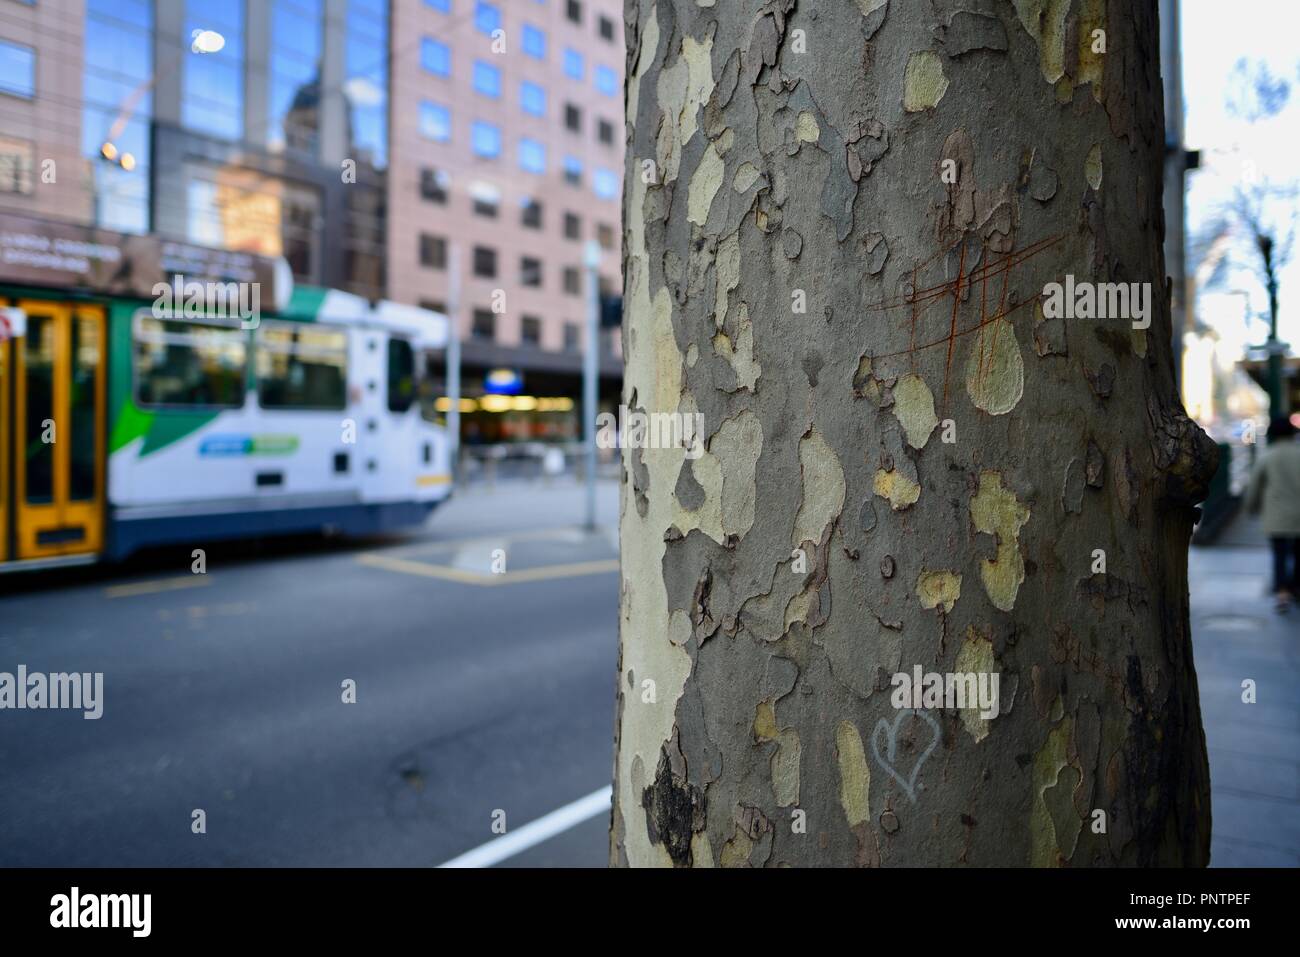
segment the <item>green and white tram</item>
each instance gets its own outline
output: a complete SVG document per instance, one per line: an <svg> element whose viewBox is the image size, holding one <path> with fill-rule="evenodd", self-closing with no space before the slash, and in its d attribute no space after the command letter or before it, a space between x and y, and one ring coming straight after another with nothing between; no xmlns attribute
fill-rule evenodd
<svg viewBox="0 0 1300 957"><path fill-rule="evenodd" d="M419 524L451 493L450 452L445 426L435 422L423 381L447 343L448 320L433 312L311 287L295 287L282 309L263 312L255 323L218 317L210 308L164 312L148 299L6 284L0 278L0 570L119 559L142 547L329 529L344 534L365 534Z"/></svg>

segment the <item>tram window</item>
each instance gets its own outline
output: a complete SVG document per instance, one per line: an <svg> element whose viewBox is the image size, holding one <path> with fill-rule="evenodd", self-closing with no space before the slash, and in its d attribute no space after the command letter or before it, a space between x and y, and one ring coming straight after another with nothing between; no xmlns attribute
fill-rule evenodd
<svg viewBox="0 0 1300 957"><path fill-rule="evenodd" d="M404 413L409 410L414 401L416 392L414 354L410 343L406 340L394 337L389 339L387 354L387 406L390 411Z"/></svg>
<svg viewBox="0 0 1300 957"><path fill-rule="evenodd" d="M347 337L344 331L303 324L263 322L258 330L257 367L259 401L263 408L343 410L347 403Z"/></svg>
<svg viewBox="0 0 1300 957"><path fill-rule="evenodd" d="M247 352L245 334L236 326L207 324L175 320L163 320L141 313L135 324L135 377L136 401L143 406L216 407L235 408L243 406Z"/></svg>

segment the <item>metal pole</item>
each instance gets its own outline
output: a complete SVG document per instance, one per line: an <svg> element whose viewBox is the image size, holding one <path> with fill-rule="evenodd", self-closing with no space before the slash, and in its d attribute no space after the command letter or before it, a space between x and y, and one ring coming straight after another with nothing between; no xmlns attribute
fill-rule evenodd
<svg viewBox="0 0 1300 957"><path fill-rule="evenodd" d="M448 242L447 265L449 272L446 312L448 320L448 338L446 350L448 408L447 427L449 442L449 465L453 484L459 477L461 372L461 346L458 320L460 280L458 248L454 243Z"/></svg>
<svg viewBox="0 0 1300 957"><path fill-rule="evenodd" d="M586 495L586 528L591 531L596 530L596 433L598 393L599 335L599 299L598 270L600 255L600 248L597 242L589 240L586 246L587 296L587 313L583 389L583 411L585 427Z"/></svg>

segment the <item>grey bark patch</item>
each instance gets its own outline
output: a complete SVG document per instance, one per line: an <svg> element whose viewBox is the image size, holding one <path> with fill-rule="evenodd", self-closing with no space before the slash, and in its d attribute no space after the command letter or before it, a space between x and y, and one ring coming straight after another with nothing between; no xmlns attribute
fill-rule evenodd
<svg viewBox="0 0 1300 957"><path fill-rule="evenodd" d="M877 522L877 515L873 502L869 499L863 502L860 512L860 519L859 523L862 531L868 533L875 529Z"/></svg>
<svg viewBox="0 0 1300 957"><path fill-rule="evenodd" d="M998 17L962 10L953 14L942 34L941 41L949 57L957 57L974 50L1007 51L1008 41L1005 28Z"/></svg>
<svg viewBox="0 0 1300 957"><path fill-rule="evenodd" d="M819 373L824 363L824 361L820 355L814 352L810 352L804 356L801 362L801 366L810 386L814 388L817 386Z"/></svg>
<svg viewBox="0 0 1300 957"><path fill-rule="evenodd" d="M863 38L870 41L883 24L887 16L889 5L888 0L863 18L862 25Z"/></svg>
<svg viewBox="0 0 1300 957"><path fill-rule="evenodd" d="M1078 458L1071 460L1066 469L1062 492L1062 506L1065 513L1070 514L1078 514L1082 512L1082 500L1085 487L1084 468Z"/></svg>
<svg viewBox="0 0 1300 957"><path fill-rule="evenodd" d="M1055 195L1058 189L1059 181L1058 173L1041 163L1035 163L1030 172L1029 187L1030 195L1036 200L1042 203L1050 201Z"/></svg>
<svg viewBox="0 0 1300 957"><path fill-rule="evenodd" d="M685 510L695 512L705 501L705 491L693 474L693 462L687 458L683 463L674 492L675 497L678 502Z"/></svg>
<svg viewBox="0 0 1300 957"><path fill-rule="evenodd" d="M787 259L793 260L799 257L803 244L803 240L801 235L793 229L787 227L782 234L782 241L784 254Z"/></svg>
<svg viewBox="0 0 1300 957"><path fill-rule="evenodd" d="M1116 373L1114 367L1104 362L1096 372L1085 367L1084 373L1094 394L1101 399L1109 398L1113 390Z"/></svg>
<svg viewBox="0 0 1300 957"><path fill-rule="evenodd" d="M882 271L889 256L889 247L882 233L869 233L863 241L865 251L864 268L869 275L877 275Z"/></svg>
<svg viewBox="0 0 1300 957"><path fill-rule="evenodd" d="M1103 487L1104 479L1105 457L1099 446L1093 440L1089 440L1087 448L1085 463L1085 471L1086 483L1088 487L1099 489Z"/></svg>

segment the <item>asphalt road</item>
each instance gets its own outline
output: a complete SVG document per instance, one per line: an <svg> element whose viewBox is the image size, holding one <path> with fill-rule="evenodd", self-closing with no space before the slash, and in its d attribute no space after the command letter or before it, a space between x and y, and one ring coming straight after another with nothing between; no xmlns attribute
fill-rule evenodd
<svg viewBox="0 0 1300 957"><path fill-rule="evenodd" d="M431 866L493 840L493 815L515 829L610 783L617 651L616 487L600 488L601 533L581 533L581 495L571 486L516 485L463 493L414 537L340 545L315 539L210 549L206 576L189 572L189 549L145 557L122 568L0 579L0 670L104 672L104 712L100 720L85 720L79 711L0 710L0 866ZM604 865L608 815L600 814L510 859L506 865ZM506 576L493 576L489 566L496 547L506 554ZM193 810L206 813L206 834L192 833ZM342 683L355 680L356 703L343 703Z"/></svg>

